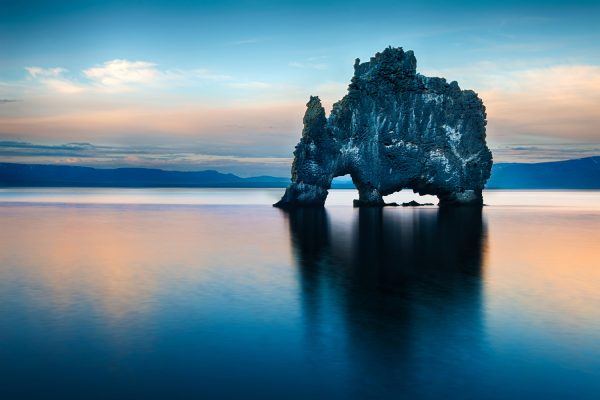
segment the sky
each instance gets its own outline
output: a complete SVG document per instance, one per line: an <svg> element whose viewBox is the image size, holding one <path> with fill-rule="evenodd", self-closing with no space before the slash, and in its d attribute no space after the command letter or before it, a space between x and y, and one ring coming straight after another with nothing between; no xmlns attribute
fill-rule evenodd
<svg viewBox="0 0 600 400"><path fill-rule="evenodd" d="M101 167L141 166L177 170L215 169L244 176L289 174L293 148L300 136L305 105L310 95L319 95L329 113L332 104L346 93L355 58L366 59L389 45L415 51L418 73L458 81L461 88L475 90L483 100L488 113L487 140L496 161L538 162L600 155L600 1L376 1L119 1L0 1L0 161L83 165Z"/></svg>

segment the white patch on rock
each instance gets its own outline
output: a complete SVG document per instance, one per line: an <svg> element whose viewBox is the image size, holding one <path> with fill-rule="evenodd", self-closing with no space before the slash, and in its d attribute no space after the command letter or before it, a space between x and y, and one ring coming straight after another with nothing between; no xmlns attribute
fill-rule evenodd
<svg viewBox="0 0 600 400"><path fill-rule="evenodd" d="M460 142L462 135L458 127L456 128L451 127L445 124L441 126L444 130L451 143L453 143L457 144Z"/></svg>
<svg viewBox="0 0 600 400"><path fill-rule="evenodd" d="M449 140L448 142L453 154L459 159L463 167L463 173L467 162L470 161L463 158L458 149L462 137L462 133L460 130L460 125L455 128L444 124L442 126Z"/></svg>
<svg viewBox="0 0 600 400"><path fill-rule="evenodd" d="M450 162L449 161L445 154L440 149L436 149L429 152L430 161L431 160L440 164L444 166L444 171L448 174L451 170Z"/></svg>
<svg viewBox="0 0 600 400"><path fill-rule="evenodd" d="M419 149L419 146L413 143L402 140L400 139L394 138L392 139L391 140L391 144L387 145L385 145L386 148L397 147L403 147L408 150L415 151Z"/></svg>
<svg viewBox="0 0 600 400"><path fill-rule="evenodd" d="M440 94L428 93L426 93L422 95L422 98L427 102L435 102L437 106L438 105L442 103L444 96Z"/></svg>
<svg viewBox="0 0 600 400"><path fill-rule="evenodd" d="M453 153L460 161L462 165L463 169L463 174L467 163L476 159L480 156L481 152L480 151L465 158L459 151L458 147L462 138L461 127L459 123L459 127L453 128L447 125L441 125L449 139L449 144L451 149Z"/></svg>

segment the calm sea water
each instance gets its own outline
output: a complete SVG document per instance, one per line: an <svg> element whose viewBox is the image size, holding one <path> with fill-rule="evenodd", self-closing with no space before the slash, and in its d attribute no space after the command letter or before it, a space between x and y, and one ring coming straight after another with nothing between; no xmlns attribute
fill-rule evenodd
<svg viewBox="0 0 600 400"><path fill-rule="evenodd" d="M486 193L484 210L423 208L354 209L350 205L355 191L333 191L327 209L286 212L270 207L282 190L246 189L218 190L0 189L0 398L266 398L279 399L302 398L600 398L600 191L492 191ZM401 193L391 200L407 201L413 196Z"/></svg>

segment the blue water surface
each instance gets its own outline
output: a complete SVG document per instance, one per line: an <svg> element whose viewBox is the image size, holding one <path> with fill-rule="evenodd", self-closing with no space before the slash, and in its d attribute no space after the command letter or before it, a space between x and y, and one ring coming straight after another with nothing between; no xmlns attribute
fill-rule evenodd
<svg viewBox="0 0 600 400"><path fill-rule="evenodd" d="M537 207L531 200L543 192L492 193L484 210L463 208L442 210L435 207L413 208L356 209L341 202L351 192L344 192L324 210L310 209L287 212L270 207L271 192L258 189L228 192L196 191L196 197L218 199L197 202L193 194L137 190L132 198L130 191L62 192L60 200L34 190L8 193L0 204L0 395L3 399L261 398L265 399L366 398L396 399L401 398L600 398L600 205L598 192L553 192Z"/></svg>

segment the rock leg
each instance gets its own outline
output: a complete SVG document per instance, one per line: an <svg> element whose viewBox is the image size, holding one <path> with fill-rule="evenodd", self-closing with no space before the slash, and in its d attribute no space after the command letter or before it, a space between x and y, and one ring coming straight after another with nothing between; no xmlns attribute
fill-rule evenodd
<svg viewBox="0 0 600 400"><path fill-rule="evenodd" d="M381 195L377 189L372 186L368 185L361 185L357 185L359 193L359 199L355 199L353 202L354 207L383 207L385 204Z"/></svg>
<svg viewBox="0 0 600 400"><path fill-rule="evenodd" d="M285 193L280 201L274 204L274 207L284 208L307 207L323 207L328 194L328 188L317 185L300 182L294 182L287 188Z"/></svg>
<svg viewBox="0 0 600 400"><path fill-rule="evenodd" d="M483 204L482 190L465 190L461 192L455 192L443 195L437 195L440 201L439 206L476 206L481 207Z"/></svg>

